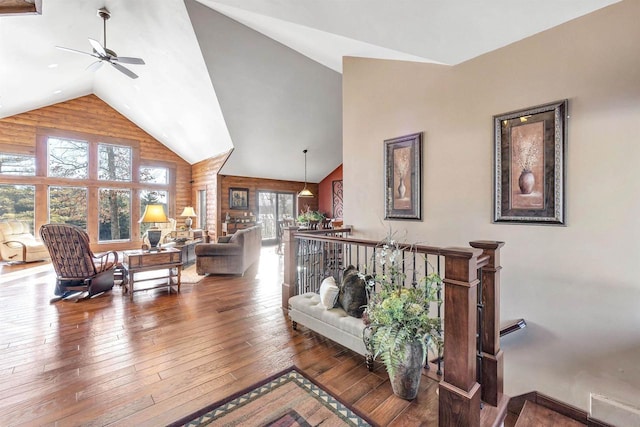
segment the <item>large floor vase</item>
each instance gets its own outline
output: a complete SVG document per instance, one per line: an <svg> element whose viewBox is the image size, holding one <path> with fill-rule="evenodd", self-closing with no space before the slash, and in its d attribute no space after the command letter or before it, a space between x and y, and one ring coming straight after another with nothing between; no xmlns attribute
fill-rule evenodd
<svg viewBox="0 0 640 427"><path fill-rule="evenodd" d="M422 373L424 356L423 355L423 347L419 341L405 344L405 354L402 361L396 370L394 376L390 378L392 389L395 395L406 400L412 400L416 398L418 393Z"/></svg>

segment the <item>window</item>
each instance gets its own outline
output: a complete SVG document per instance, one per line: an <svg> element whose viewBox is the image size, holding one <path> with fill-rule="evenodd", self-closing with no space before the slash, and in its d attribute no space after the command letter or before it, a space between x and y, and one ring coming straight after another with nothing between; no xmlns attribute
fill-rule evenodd
<svg viewBox="0 0 640 427"><path fill-rule="evenodd" d="M168 169L163 167L158 167L140 166L140 182L144 183L161 184L168 184L169 178Z"/></svg>
<svg viewBox="0 0 640 427"><path fill-rule="evenodd" d="M87 188L75 187L63 187L53 186L49 188L49 222L54 223L61 223L75 225L87 230L87 219L88 215L87 208L88 192Z"/></svg>
<svg viewBox="0 0 640 427"><path fill-rule="evenodd" d="M105 144L99 144L98 149L98 179L105 181L131 181L132 157L132 151L130 147Z"/></svg>
<svg viewBox="0 0 640 427"><path fill-rule="evenodd" d="M48 150L48 176L53 177L80 179L88 179L88 143L85 141L79 141L68 139L63 139L50 137L47 144Z"/></svg>
<svg viewBox="0 0 640 427"><path fill-rule="evenodd" d="M99 242L130 239L131 219L131 191L128 189L119 189L99 188Z"/></svg>
<svg viewBox="0 0 640 427"><path fill-rule="evenodd" d="M140 203L141 209L139 218L134 218L135 221L142 217L143 214L147 205L152 204L162 204L164 208L165 212L168 212L168 191L162 191L142 190L140 193ZM141 236L150 228L152 224L148 223L140 223L140 234Z"/></svg>
<svg viewBox="0 0 640 427"><path fill-rule="evenodd" d="M35 156L10 153L0 153L0 174L10 175L35 176Z"/></svg>
<svg viewBox="0 0 640 427"><path fill-rule="evenodd" d="M0 220L15 219L28 222L34 230L46 222L74 224L86 230L92 244L100 244L98 251L113 249L119 250L132 247L131 242L139 243L141 237L150 224L137 223L147 203L163 204L168 215L175 215L173 201L176 192L175 183L176 163L170 160L144 158L138 141L60 129L36 128L35 146L29 144L0 142Z"/></svg>
<svg viewBox="0 0 640 427"><path fill-rule="evenodd" d="M201 229L208 229L207 218L207 197L206 190L199 190L197 194L198 194L197 205L197 211L199 218L199 222Z"/></svg>
<svg viewBox="0 0 640 427"><path fill-rule="evenodd" d="M30 224L33 231L34 227L35 190L35 186L29 185L0 185L0 220L17 220L26 222Z"/></svg>

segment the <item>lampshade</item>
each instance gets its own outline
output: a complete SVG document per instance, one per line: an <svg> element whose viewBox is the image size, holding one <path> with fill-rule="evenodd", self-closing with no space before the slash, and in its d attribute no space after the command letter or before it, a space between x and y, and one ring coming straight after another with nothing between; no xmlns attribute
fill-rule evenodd
<svg viewBox="0 0 640 427"><path fill-rule="evenodd" d="M142 216L138 222L141 223L161 223L168 222L168 219L165 213L163 205L157 204L150 204L145 206L145 210Z"/></svg>
<svg viewBox="0 0 640 427"><path fill-rule="evenodd" d="M193 207L189 206L188 206L186 207L185 207L180 216L183 217L195 217L197 216L195 212Z"/></svg>
<svg viewBox="0 0 640 427"><path fill-rule="evenodd" d="M298 193L298 197L314 197L313 193L308 189L306 187Z"/></svg>
<svg viewBox="0 0 640 427"><path fill-rule="evenodd" d="M193 221L192 221L191 217L195 217L197 216L192 206L186 206L180 216L185 217L187 217L185 221L185 225L190 231L192 226Z"/></svg>
<svg viewBox="0 0 640 427"><path fill-rule="evenodd" d="M303 151L305 159L304 167L305 173L305 179L304 188L298 193L298 197L308 198L310 197L314 197L313 193L307 188L307 165L306 154L308 150L307 149L303 150Z"/></svg>

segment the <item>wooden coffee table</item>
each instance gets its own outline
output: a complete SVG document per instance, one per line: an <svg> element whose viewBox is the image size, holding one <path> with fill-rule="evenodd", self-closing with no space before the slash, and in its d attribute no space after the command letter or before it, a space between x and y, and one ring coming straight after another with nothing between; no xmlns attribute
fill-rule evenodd
<svg viewBox="0 0 640 427"><path fill-rule="evenodd" d="M180 292L182 263L182 251L174 248L169 248L156 252L151 252L140 250L131 250L123 252L124 257L123 266L128 273L128 282L125 286L125 293L128 292L131 300L133 300L133 293L137 291L167 287L171 293L173 286L177 286L177 292ZM168 270L168 275L163 276L145 277L135 281L135 274L155 270ZM135 284L151 281L156 281L160 279L167 279L167 283L157 284L152 286L135 289Z"/></svg>

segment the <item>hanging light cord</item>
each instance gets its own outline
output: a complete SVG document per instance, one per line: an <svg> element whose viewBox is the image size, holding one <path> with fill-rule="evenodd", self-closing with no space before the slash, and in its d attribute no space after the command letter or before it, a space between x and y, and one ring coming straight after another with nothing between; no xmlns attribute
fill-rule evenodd
<svg viewBox="0 0 640 427"><path fill-rule="evenodd" d="M309 150L305 149L303 151L305 159L305 187L306 189L307 179L307 151Z"/></svg>

